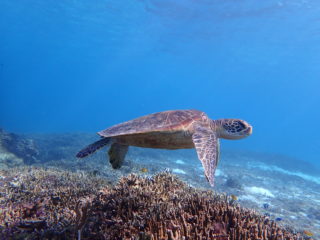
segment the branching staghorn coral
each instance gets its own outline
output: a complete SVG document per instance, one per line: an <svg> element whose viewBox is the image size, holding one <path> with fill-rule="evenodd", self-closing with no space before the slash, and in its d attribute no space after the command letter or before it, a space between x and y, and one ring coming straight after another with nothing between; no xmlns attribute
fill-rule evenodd
<svg viewBox="0 0 320 240"><path fill-rule="evenodd" d="M160 173L152 177L143 178L136 175L131 175L122 179L113 187L107 185L103 180L91 177L85 174L79 175L61 171L34 169L26 170L24 177L17 177L22 181L13 188L8 187L5 193L11 195L10 199L1 200L0 233L7 238L24 239L74 239L139 240L195 240L199 239L226 240L252 239L269 240L276 240L281 239L292 240L304 239L298 234L294 234L283 229L273 221L250 210L242 208L231 200L228 196L215 194L211 191L201 191L188 186L174 176L167 172Z"/></svg>
<svg viewBox="0 0 320 240"><path fill-rule="evenodd" d="M76 228L78 232L78 240L82 239L81 238L81 232L87 220L88 216L90 213L92 198L94 197L90 196L80 200L77 202L75 211L76 213L76 219L75 224L76 222Z"/></svg>
<svg viewBox="0 0 320 240"><path fill-rule="evenodd" d="M1 191L0 200L0 239L59 239L69 236L75 239L77 232L77 228L81 223L77 217L76 211L77 203L82 199L86 199L97 193L100 188L107 185L107 181L85 174L79 174L53 169L27 168L18 168L7 171L0 171L0 193Z"/></svg>
<svg viewBox="0 0 320 240"><path fill-rule="evenodd" d="M237 205L230 204L230 200L227 196L221 195L217 195L210 191L199 191L189 187L168 173L161 173L150 179L144 178L140 178L134 175L124 178L107 194L99 194L93 202L92 208L94 212L88 221L97 223L84 229L84 235L90 236L90 232L97 232L96 239L151 239L155 240L170 239L230 239L234 240L239 239L298 239L298 236L292 234L281 229L277 224L265 217L261 216L250 210L244 209Z"/></svg>

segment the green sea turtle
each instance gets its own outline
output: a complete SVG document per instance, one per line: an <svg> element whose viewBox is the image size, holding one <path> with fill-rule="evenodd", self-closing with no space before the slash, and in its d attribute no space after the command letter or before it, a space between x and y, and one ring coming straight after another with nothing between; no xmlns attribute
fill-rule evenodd
<svg viewBox="0 0 320 240"><path fill-rule="evenodd" d="M78 158L83 158L93 153L108 144L112 144L108 153L110 162L113 168L120 168L127 152L129 146L133 146L149 148L174 149L179 149L196 148L197 154L204 168L204 174L212 187L214 184L214 175L219 159L219 138L230 139L240 139L249 136L252 132L252 126L240 119L226 119L212 120L203 112L196 110L176 110L160 112L148 115L129 121L115 125L99 132L98 133L102 138L80 151L77 155Z"/></svg>

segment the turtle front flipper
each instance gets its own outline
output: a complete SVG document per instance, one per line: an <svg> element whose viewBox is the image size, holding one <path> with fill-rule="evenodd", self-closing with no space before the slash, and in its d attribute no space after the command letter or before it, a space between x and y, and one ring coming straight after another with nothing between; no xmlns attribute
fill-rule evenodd
<svg viewBox="0 0 320 240"><path fill-rule="evenodd" d="M102 139L97 141L89 145L77 153L76 157L79 158L83 158L93 153L106 145L110 143L111 138L104 138Z"/></svg>
<svg viewBox="0 0 320 240"><path fill-rule="evenodd" d="M109 155L109 160L111 164L114 169L117 169L121 167L127 152L129 147L128 145L124 145L117 143L113 143L110 148L108 153Z"/></svg>
<svg viewBox="0 0 320 240"><path fill-rule="evenodd" d="M219 157L219 140L216 135L215 132L210 129L206 127L200 126L199 126L195 128L195 132L192 137L197 153L198 157L202 164L204 168L205 175L211 186L214 186L214 176L216 168L218 163Z"/></svg>

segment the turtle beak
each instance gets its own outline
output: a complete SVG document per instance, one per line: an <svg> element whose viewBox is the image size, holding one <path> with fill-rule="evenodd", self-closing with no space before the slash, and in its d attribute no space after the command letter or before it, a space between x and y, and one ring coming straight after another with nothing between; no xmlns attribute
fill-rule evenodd
<svg viewBox="0 0 320 240"><path fill-rule="evenodd" d="M245 132L246 136L248 136L252 134L252 126L250 126L245 130L244 134Z"/></svg>

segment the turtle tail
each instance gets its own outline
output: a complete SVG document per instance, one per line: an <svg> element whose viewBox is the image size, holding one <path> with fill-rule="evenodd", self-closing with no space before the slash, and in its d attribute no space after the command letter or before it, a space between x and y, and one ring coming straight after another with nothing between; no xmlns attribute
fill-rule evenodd
<svg viewBox="0 0 320 240"><path fill-rule="evenodd" d="M110 142L111 138L104 138L102 139L97 141L89 145L77 153L76 157L79 158L83 158L95 152L106 145Z"/></svg>

